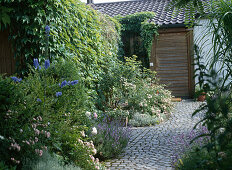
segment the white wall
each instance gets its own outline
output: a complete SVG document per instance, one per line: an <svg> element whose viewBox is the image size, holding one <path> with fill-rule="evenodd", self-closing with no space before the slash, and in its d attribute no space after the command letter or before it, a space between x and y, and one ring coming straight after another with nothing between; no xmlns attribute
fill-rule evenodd
<svg viewBox="0 0 232 170"><path fill-rule="evenodd" d="M212 60L213 48L212 50L213 46L212 38L213 38L211 29L209 27L209 20L205 19L202 19L198 21L197 26L194 26L194 32L193 30L194 38L194 44L198 45L200 49L201 54L203 57L203 58L202 62L204 62L208 69ZM222 63L221 65L219 62L215 65L214 69L217 71L222 67ZM222 77L223 75L222 71L219 75L219 77ZM198 78L195 78L195 83L199 82L198 81ZM225 69L224 70L225 72Z"/></svg>

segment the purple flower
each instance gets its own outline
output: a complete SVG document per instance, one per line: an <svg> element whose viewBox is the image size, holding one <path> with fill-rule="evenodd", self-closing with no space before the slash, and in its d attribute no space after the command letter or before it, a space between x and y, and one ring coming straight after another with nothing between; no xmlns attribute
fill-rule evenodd
<svg viewBox="0 0 232 170"><path fill-rule="evenodd" d="M42 102L40 98L37 98L37 102Z"/></svg>
<svg viewBox="0 0 232 170"><path fill-rule="evenodd" d="M45 60L45 69L49 68L50 66L50 61L49 60Z"/></svg>
<svg viewBox="0 0 232 170"><path fill-rule="evenodd" d="M65 79L60 85L61 89L62 88L67 85L68 85L68 83Z"/></svg>
<svg viewBox="0 0 232 170"><path fill-rule="evenodd" d="M58 97L62 95L62 92L56 92L56 97Z"/></svg>
<svg viewBox="0 0 232 170"><path fill-rule="evenodd" d="M22 78L12 77L10 78L15 82L21 82L22 80Z"/></svg>
<svg viewBox="0 0 232 170"><path fill-rule="evenodd" d="M78 80L74 80L73 82L72 80L70 84L73 85L77 84L78 82Z"/></svg>
<svg viewBox="0 0 232 170"><path fill-rule="evenodd" d="M49 37L50 29L50 28L47 24L45 27L45 32Z"/></svg>
<svg viewBox="0 0 232 170"><path fill-rule="evenodd" d="M34 66L36 70L37 68L41 69L41 67L39 65L38 59L34 59Z"/></svg>

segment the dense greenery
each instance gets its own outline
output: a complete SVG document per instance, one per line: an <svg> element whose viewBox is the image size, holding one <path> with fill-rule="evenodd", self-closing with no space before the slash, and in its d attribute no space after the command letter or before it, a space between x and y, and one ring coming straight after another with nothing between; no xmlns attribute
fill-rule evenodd
<svg viewBox="0 0 232 170"><path fill-rule="evenodd" d="M1 29L9 29L18 66L18 72L17 77L0 76L0 85L1 89L0 96L0 145L0 167L15 166L19 169L31 169L36 166L44 166L44 160L48 157L49 167L53 164L62 169L67 165L79 167L83 169L101 169L98 157L102 159L106 159L114 157L121 153L127 144L129 135L128 129L123 127L125 119L129 118L129 124L137 126L145 126L157 124L168 116L172 107L170 91L164 90L164 86L159 84L155 73L148 69L142 67L141 62L136 61L136 57L126 57L124 62L117 60L118 46L120 38L120 25L116 20L97 12L87 5L75 0L49 0L41 1L31 0L26 2L19 0L2 0L0 8L4 9L4 15L0 17ZM148 56L153 36L157 29L156 25L146 22L150 18L155 16L151 13L136 14L135 25L140 24L138 32L142 39L144 56ZM145 114L147 119L143 118ZM61 161L60 165L57 159Z"/></svg>
<svg viewBox="0 0 232 170"><path fill-rule="evenodd" d="M155 35L158 35L158 26L153 22L148 21L153 18L154 18L155 14L156 13L150 12L139 12L141 13L136 13L131 15L123 16L125 17L117 16L116 19L122 24L122 28L121 32L124 52L124 55L128 57L128 56L137 55L139 60L142 61L143 66L147 68L149 68L149 61L151 53L152 42L154 38ZM133 43L131 45L131 41L132 39Z"/></svg>
<svg viewBox="0 0 232 170"><path fill-rule="evenodd" d="M43 61L47 58L46 47L48 46L49 58L51 62L60 58L72 58L78 65L81 69L83 76L88 83L93 82L92 80L100 79L98 74L107 68L105 64L115 59L117 52L118 36L117 32L120 28L118 23L114 19L104 16L83 3L75 0L47 0L41 1L31 0L26 2L19 0L14 1L6 0L1 1L1 6L10 9L15 9L7 14L10 18L10 23L8 27L11 31L10 38L14 46L15 52L15 57L17 60L18 71L23 74L28 70L27 64L32 64L32 59L39 56L39 61ZM44 29L46 25L50 26L51 35L47 38L45 35Z"/></svg>

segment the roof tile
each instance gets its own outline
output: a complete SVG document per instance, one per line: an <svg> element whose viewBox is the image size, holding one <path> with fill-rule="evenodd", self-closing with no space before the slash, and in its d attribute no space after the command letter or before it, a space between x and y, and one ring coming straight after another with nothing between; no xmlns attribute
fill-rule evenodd
<svg viewBox="0 0 232 170"><path fill-rule="evenodd" d="M150 20L152 21L159 25L178 24L183 24L185 20L184 12L183 8L182 10L177 12L177 15L173 15L173 10L166 10L170 1L171 0L136 0L132 1L116 2L94 4L94 8L100 11L101 12L106 14L112 17L119 15L124 16L132 14L138 12L148 11L156 13L156 16L152 19Z"/></svg>

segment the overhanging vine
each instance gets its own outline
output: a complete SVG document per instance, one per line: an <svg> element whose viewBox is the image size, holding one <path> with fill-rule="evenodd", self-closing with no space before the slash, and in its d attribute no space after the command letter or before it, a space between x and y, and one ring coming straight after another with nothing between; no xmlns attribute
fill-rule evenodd
<svg viewBox="0 0 232 170"><path fill-rule="evenodd" d="M150 12L139 12L141 13L137 13L130 15L128 15L124 17L118 16L116 18L122 25L121 36L122 34L122 39L124 47L124 55L128 56L137 55L139 60L141 60L143 64L143 66L148 67L149 67L149 61L151 53L152 43L154 35L158 35L158 25L152 22L150 22L150 19L154 18L155 14L156 13Z"/></svg>

